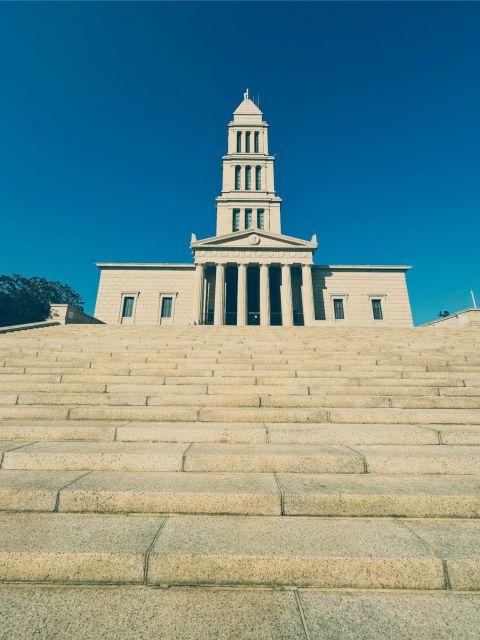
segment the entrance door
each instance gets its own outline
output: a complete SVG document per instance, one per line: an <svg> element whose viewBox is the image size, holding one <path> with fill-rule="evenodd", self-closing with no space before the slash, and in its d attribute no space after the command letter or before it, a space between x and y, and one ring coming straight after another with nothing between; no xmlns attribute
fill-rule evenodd
<svg viewBox="0 0 480 640"><path fill-rule="evenodd" d="M248 266L247 273L247 308L248 312L247 317L247 325L260 325L260 271L257 265Z"/></svg>
<svg viewBox="0 0 480 640"><path fill-rule="evenodd" d="M160 324L168 325L173 324L173 296L161 296L160 313Z"/></svg>
<svg viewBox="0 0 480 640"><path fill-rule="evenodd" d="M225 273L225 285L226 289L225 298L225 325L237 325L237 310L238 288L238 270L236 266L227 265Z"/></svg>

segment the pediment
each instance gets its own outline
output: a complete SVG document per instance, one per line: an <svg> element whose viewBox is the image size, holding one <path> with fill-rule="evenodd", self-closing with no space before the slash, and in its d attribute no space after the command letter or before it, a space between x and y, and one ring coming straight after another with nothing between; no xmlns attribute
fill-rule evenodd
<svg viewBox="0 0 480 640"><path fill-rule="evenodd" d="M312 237L311 241L301 239L280 234L276 234L257 229L248 229L219 236L215 236L200 240L196 240L196 236L192 236L191 246L192 250L203 249L210 249L214 250L219 249L276 249L284 250L291 249L300 250L298 249L311 250L317 248L316 236Z"/></svg>

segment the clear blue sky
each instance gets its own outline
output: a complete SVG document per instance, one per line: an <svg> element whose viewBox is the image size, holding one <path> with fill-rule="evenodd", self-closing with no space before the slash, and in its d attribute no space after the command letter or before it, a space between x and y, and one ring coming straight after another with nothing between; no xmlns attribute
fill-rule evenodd
<svg viewBox="0 0 480 640"><path fill-rule="evenodd" d="M260 96L261 107L270 126L270 148L277 155L276 187L283 200L283 232L305 238L318 233L317 264L413 264L408 281L416 324L436 317L440 309L456 310L470 306L469 289L473 286L480 302L480 3L255 3L124 3L0 3L0 272L43 276L67 282L84 295L87 311L93 311L98 275L94 261L190 261L189 242L192 230L200 237L214 234L214 199L221 187L221 155L226 151L226 126L246 87Z"/></svg>

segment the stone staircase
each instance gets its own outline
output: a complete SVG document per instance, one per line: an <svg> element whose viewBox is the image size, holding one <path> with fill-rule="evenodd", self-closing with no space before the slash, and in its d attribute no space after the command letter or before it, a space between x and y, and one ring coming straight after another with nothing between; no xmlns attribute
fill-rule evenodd
<svg viewBox="0 0 480 640"><path fill-rule="evenodd" d="M0 335L0 582L0 639L104 638L265 638L308 639L435 638L478 639L480 623L480 330L211 327L125 327L72 325Z"/></svg>

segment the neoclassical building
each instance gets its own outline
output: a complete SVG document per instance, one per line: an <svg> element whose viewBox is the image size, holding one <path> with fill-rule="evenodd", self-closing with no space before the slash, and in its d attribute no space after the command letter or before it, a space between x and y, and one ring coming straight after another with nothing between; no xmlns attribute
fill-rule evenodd
<svg viewBox="0 0 480 640"><path fill-rule="evenodd" d="M193 233L190 246L194 257L193 264L98 263L100 278L95 317L107 323L149 325L159 324L254 325L293 325L412 326L412 319L405 276L408 266L336 265L314 265L314 254L317 248L316 236L306 240L284 235L281 229L281 199L275 192L274 173L275 157L269 153L268 126L259 107L248 97L248 89L228 126L227 154L222 157L222 190L216 201L216 235L198 240Z"/></svg>

